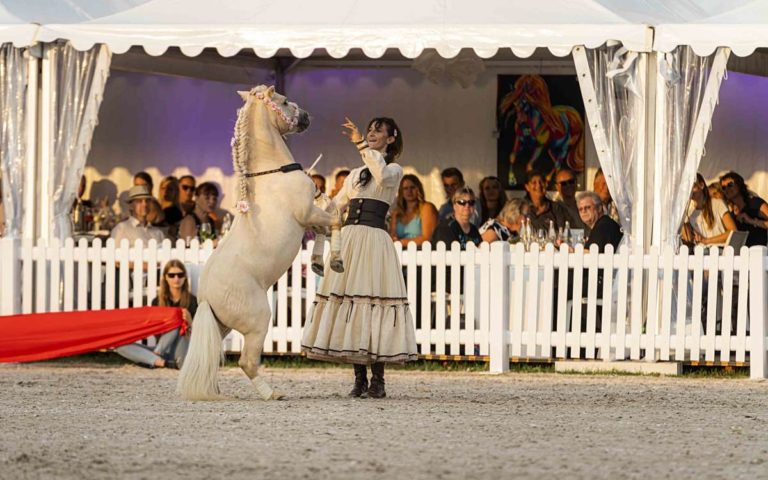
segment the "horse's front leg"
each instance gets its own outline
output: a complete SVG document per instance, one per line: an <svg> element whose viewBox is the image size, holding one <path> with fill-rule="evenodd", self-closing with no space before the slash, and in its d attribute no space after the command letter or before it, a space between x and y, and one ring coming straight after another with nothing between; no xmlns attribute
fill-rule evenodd
<svg viewBox="0 0 768 480"><path fill-rule="evenodd" d="M305 227L330 227L331 233L331 246L330 265L331 269L339 273L343 272L344 270L340 252L341 248L340 232L341 224L341 215L335 207L329 206L330 212L313 205L308 213L302 222ZM324 276L323 263L323 252L325 240L325 235L319 235L315 242L311 259L311 267L315 273L321 276Z"/></svg>

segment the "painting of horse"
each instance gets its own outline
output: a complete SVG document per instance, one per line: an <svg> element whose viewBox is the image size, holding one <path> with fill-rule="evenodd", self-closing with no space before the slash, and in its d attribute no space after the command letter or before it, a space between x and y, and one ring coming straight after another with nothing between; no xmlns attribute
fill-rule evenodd
<svg viewBox="0 0 768 480"><path fill-rule="evenodd" d="M499 178L506 179L509 187L515 189L522 188L527 179L528 172L534 171L543 172L550 186L558 169L567 168L579 173L584 171L584 110L577 80L574 76L555 76L523 75L517 76L499 75L498 117L499 138L498 147L499 163Z"/></svg>

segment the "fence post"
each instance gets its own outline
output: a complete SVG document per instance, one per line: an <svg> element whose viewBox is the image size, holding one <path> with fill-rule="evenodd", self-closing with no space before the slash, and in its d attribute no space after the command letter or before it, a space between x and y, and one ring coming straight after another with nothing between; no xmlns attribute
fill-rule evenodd
<svg viewBox="0 0 768 480"><path fill-rule="evenodd" d="M767 248L759 246L749 248L749 265L750 273L749 284L750 306L749 310L750 326L750 379L761 379L768 378L768 358L766 354L766 323L768 316L766 298L768 294L768 284L766 280L765 260Z"/></svg>
<svg viewBox="0 0 768 480"><path fill-rule="evenodd" d="M490 249L490 289L488 297L490 302L490 330L489 334L490 346L490 373L506 373L509 369L508 331L509 327L509 263L508 244L503 242L493 242Z"/></svg>
<svg viewBox="0 0 768 480"><path fill-rule="evenodd" d="M20 313L20 300L21 296L20 283L20 243L18 239L10 238L0 238L0 288L0 315L12 315Z"/></svg>

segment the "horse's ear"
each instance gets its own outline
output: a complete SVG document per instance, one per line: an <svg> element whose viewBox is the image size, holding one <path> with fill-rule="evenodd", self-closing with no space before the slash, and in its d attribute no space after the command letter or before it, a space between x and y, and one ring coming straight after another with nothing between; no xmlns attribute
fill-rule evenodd
<svg viewBox="0 0 768 480"><path fill-rule="evenodd" d="M275 91L275 87L273 86L269 86L266 91L265 94L270 98L274 95Z"/></svg>
<svg viewBox="0 0 768 480"><path fill-rule="evenodd" d="M247 101L249 94L249 92L247 91L237 91L238 95L244 100L242 101Z"/></svg>

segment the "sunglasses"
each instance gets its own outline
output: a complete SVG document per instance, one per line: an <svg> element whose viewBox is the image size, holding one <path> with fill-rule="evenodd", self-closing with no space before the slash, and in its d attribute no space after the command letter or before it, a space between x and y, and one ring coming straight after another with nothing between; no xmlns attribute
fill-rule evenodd
<svg viewBox="0 0 768 480"><path fill-rule="evenodd" d="M195 187L194 186L186 185L181 185L181 189L186 191L190 191L194 190Z"/></svg>
<svg viewBox="0 0 768 480"><path fill-rule="evenodd" d="M729 188L735 185L735 182L725 182L727 183L722 183L721 186L724 190L725 189Z"/></svg>
<svg viewBox="0 0 768 480"><path fill-rule="evenodd" d="M558 182L559 185L562 186L572 186L576 184L576 181L573 179L569 180L567 180Z"/></svg>
<svg viewBox="0 0 768 480"><path fill-rule="evenodd" d="M474 206L475 204L475 200L466 200L460 199L462 200L456 200L455 203L461 206Z"/></svg>
<svg viewBox="0 0 768 480"><path fill-rule="evenodd" d="M183 272L170 272L172 273L168 273L165 275L169 278L181 278L179 279L185 278L186 274Z"/></svg>

